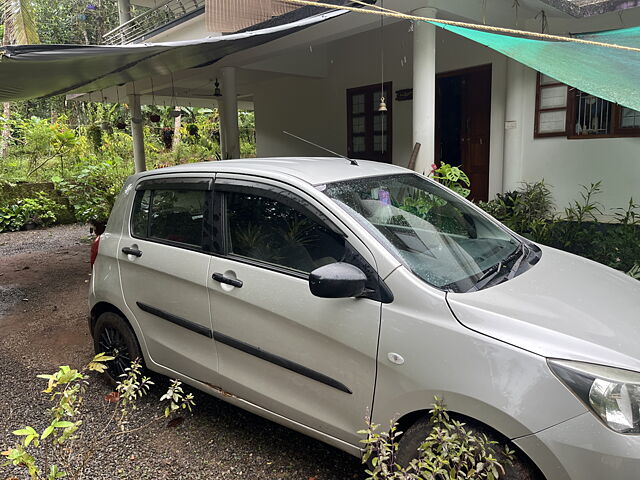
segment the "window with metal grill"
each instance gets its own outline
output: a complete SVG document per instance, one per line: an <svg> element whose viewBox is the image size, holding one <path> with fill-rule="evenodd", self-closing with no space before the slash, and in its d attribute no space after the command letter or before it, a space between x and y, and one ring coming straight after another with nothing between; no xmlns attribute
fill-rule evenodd
<svg viewBox="0 0 640 480"><path fill-rule="evenodd" d="M626 137L624 136L640 136L640 112L626 107L621 106L579 90L557 81L549 76L539 73L537 84L535 129L533 135L537 138L557 136L563 136L572 139Z"/></svg>

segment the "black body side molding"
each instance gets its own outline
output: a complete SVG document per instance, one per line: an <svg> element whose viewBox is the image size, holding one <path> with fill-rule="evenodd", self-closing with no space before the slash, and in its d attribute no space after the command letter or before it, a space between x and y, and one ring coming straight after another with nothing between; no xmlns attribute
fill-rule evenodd
<svg viewBox="0 0 640 480"><path fill-rule="evenodd" d="M331 387L348 394L354 393L349 388L342 383L332 378L314 370L271 353L265 351L255 346L246 343L218 332L214 331L188 320L140 302L136 302L137 306L144 311L182 327L215 340L226 345L301 375Z"/></svg>
<svg viewBox="0 0 640 480"><path fill-rule="evenodd" d="M137 306L144 311L182 327L209 338L213 338L213 334L212 330L190 321L183 318L164 311L140 302L136 302Z"/></svg>
<svg viewBox="0 0 640 480"><path fill-rule="evenodd" d="M319 372L266 351L218 332L213 331L213 338L219 342L261 359L279 366L311 379L349 394L353 393L349 388L340 382Z"/></svg>

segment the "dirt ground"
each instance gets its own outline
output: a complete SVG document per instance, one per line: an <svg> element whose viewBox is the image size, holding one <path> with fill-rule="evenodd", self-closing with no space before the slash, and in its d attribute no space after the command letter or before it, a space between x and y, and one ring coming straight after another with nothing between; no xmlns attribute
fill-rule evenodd
<svg viewBox="0 0 640 480"><path fill-rule="evenodd" d="M15 443L12 431L25 425L42 428L46 420L47 396L41 392L45 381L35 378L37 374L53 372L59 365L84 366L94 353L87 325L87 293L90 276L88 228L83 226L65 226L47 230L0 234L0 420L0 450ZM197 404L193 414L176 427L168 427L166 422L158 422L139 432L109 443L89 464L84 479L270 479L339 480L362 478L360 461L338 450L231 406L199 392L195 392ZM87 421L83 426L84 440L96 441L113 408L104 398L111 390L101 378L91 378L84 405ZM139 413L139 423L145 423L159 412L157 392L144 401ZM28 478L23 472L0 468L0 478Z"/></svg>

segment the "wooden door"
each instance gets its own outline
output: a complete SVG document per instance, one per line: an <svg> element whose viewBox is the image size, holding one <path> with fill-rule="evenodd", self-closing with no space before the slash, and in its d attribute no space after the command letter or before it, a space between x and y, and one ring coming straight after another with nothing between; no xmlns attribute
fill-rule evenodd
<svg viewBox="0 0 640 480"><path fill-rule="evenodd" d="M461 167L471 180L471 200L488 200L489 180L491 102L491 65L471 69L443 74L438 77L436 111L436 158L438 165L441 161Z"/></svg>

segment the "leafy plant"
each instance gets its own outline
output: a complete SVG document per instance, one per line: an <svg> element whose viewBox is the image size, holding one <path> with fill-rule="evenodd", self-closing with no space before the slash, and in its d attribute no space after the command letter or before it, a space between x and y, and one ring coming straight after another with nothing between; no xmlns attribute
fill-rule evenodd
<svg viewBox="0 0 640 480"><path fill-rule="evenodd" d="M53 223L57 220L56 212L59 212L63 207L50 198L43 192L38 192L35 198L26 198L19 200L13 204L6 207L0 207L0 232L9 231L16 231L21 229L26 225L31 223L35 226L47 226Z"/></svg>
<svg viewBox="0 0 640 480"><path fill-rule="evenodd" d="M367 472L367 480L456 480L460 479L477 480L483 479L494 480L505 475L505 469L514 459L514 452L506 446L502 449L501 456L505 458L504 465L497 460L498 450L497 442L488 439L486 435L475 431L463 423L451 418L442 402L437 399L430 411L431 430L418 449L418 457L405 467L398 465L396 461L399 446L398 439L403 434L397 430L397 424L393 424L389 432L378 432L379 426L368 423L368 428L358 433L366 435L363 462L371 465Z"/></svg>
<svg viewBox="0 0 640 480"><path fill-rule="evenodd" d="M542 182L529 184L525 183L520 189L500 195L490 202L481 202L479 206L518 233L535 241L579 255L583 256L625 272L640 264L640 206L630 199L626 207L613 210L613 223L602 223L600 220L604 213L603 207L597 199L602 190L601 182L592 183L588 186L582 186L579 199L572 202L564 211L564 215L555 215L550 189Z"/></svg>
<svg viewBox="0 0 640 480"><path fill-rule="evenodd" d="M630 276L635 279L640 280L640 264L636 264L626 273Z"/></svg>
<svg viewBox="0 0 640 480"><path fill-rule="evenodd" d="M0 453L7 459L2 466L25 471L32 480L54 480L60 478L76 480L82 478L88 462L104 447L118 437L136 432L181 410L190 410L194 403L192 394L185 394L179 381L173 380L167 392L159 401L168 403L163 413L156 416L150 422L137 427L130 426L130 417L138 408L138 403L149 391L153 383L148 377L142 375L140 363L136 361L124 372L113 393L107 395L106 400L114 404L112 415L98 436L84 436L80 429L90 420L82 408L89 381L89 372L103 373L107 367L106 362L115 359L102 353L95 356L89 364L81 370L73 369L68 366L61 366L54 374L37 376L47 381L47 386L43 393L48 394L51 403L45 428L41 431L31 426L26 426L13 432L20 440L16 446Z"/></svg>
<svg viewBox="0 0 640 480"><path fill-rule="evenodd" d="M121 173L113 161L104 161L94 165L88 165L80 170L74 178L66 180L57 177L56 186L69 200L75 211L76 218L81 221L88 221L92 219L106 222L126 176Z"/></svg>
<svg viewBox="0 0 640 480"><path fill-rule="evenodd" d="M420 218L429 219L429 214L433 208L446 205L446 201L437 196L429 194L423 191L418 190L415 194L405 197L402 205L398 206L402 210L408 212Z"/></svg>
<svg viewBox="0 0 640 480"><path fill-rule="evenodd" d="M547 227L549 221L553 220L555 207L552 198L552 193L543 180L535 183L523 183L519 190L496 195L495 199L489 202L480 202L479 206L513 230L535 241L545 243L549 233Z"/></svg>
<svg viewBox="0 0 640 480"><path fill-rule="evenodd" d="M436 180L443 185L449 188L460 195L466 198L470 195L470 180L466 173L465 173L458 167L453 166L441 161L441 165L433 171L432 178Z"/></svg>

